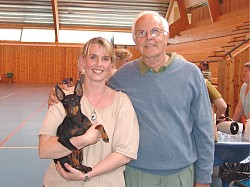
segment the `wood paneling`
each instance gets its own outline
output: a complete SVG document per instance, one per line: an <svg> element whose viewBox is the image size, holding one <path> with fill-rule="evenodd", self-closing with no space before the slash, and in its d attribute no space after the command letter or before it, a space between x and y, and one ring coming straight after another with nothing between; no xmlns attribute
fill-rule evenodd
<svg viewBox="0 0 250 187"><path fill-rule="evenodd" d="M196 23L201 21L208 20L208 18L211 22L210 15L209 11L208 6L203 6L205 7L202 7L195 9L191 11L191 24L196 24Z"/></svg>
<svg viewBox="0 0 250 187"><path fill-rule="evenodd" d="M219 15L223 15L240 10L248 7L249 9L249 0L223 0L223 4L219 4L219 9L216 5L217 12L213 13L216 14L219 12L221 12L222 13L214 16L218 17ZM212 16L209 11L209 7L207 6L199 8L198 8L191 11L191 24L195 24L198 22L203 21L207 19L212 19L211 16ZM211 6L215 6L213 2L212 4L211 2L217 1L218 2L220 0L209 0L210 4ZM212 7L210 8L214 8L216 7ZM216 21L218 20L213 20Z"/></svg>
<svg viewBox="0 0 250 187"><path fill-rule="evenodd" d="M240 88L243 83L241 79L241 75L243 68L244 63L245 63L250 61L250 49L248 48L232 59L228 61L223 61L219 62L219 78L218 76L219 85L218 89L223 96L224 100L226 101L229 106L229 116L232 117L237 104L239 100L239 96Z"/></svg>
<svg viewBox="0 0 250 187"><path fill-rule="evenodd" d="M32 46L0 46L0 76L8 72L14 72L14 82L19 83L53 83L60 82L63 78L68 77L72 77L76 80L76 74L77 70L76 65L77 58L79 54L80 48L74 47L60 47L38 46L40 47Z"/></svg>
<svg viewBox="0 0 250 187"><path fill-rule="evenodd" d="M242 9L249 7L249 0L223 0L223 4L219 5L221 6L222 14L226 14L229 13Z"/></svg>
<svg viewBox="0 0 250 187"><path fill-rule="evenodd" d="M60 82L64 78L72 77L75 81L77 78L77 60L81 50L81 47L67 47L45 46L25 46L5 45L0 47L0 73L1 77L8 72L14 72L14 83L55 83ZM140 54L134 46L129 46L128 48L133 54L133 59L140 57ZM4 82L4 80L1 81Z"/></svg>
<svg viewBox="0 0 250 187"><path fill-rule="evenodd" d="M199 4L203 2L206 2L206 0L185 0L186 9L187 8L189 8L195 5Z"/></svg>

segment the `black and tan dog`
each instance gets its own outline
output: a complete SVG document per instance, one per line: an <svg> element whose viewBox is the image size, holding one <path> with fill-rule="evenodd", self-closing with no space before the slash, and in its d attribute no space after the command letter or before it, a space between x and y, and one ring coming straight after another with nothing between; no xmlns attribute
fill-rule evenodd
<svg viewBox="0 0 250 187"><path fill-rule="evenodd" d="M66 163L70 164L72 167L86 173L92 170L93 168L82 165L83 156L82 149L78 149L70 142L70 138L84 134L89 128L92 125L90 121L81 111L80 101L83 93L82 85L79 80L76 84L74 91L74 94L65 95L62 89L57 85L55 87L55 92L58 99L64 106L66 112L66 116L63 121L60 125L57 130L58 141L67 148L72 151L72 153L62 158L54 159L55 164L58 160L66 172L67 170L64 165ZM100 131L103 141L107 143L109 140L107 133L102 125L99 125L95 127Z"/></svg>

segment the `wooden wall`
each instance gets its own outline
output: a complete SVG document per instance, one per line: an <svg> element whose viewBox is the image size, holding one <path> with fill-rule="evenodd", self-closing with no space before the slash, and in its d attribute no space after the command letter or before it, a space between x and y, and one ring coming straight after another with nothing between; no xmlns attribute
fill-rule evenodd
<svg viewBox="0 0 250 187"><path fill-rule="evenodd" d="M220 4L220 10L222 14L226 14L243 9L249 7L249 0L223 0L223 3ZM208 20L210 20L210 16L208 8L208 6L203 6L205 7L202 7L195 9L191 11L191 24L196 24L201 21Z"/></svg>
<svg viewBox="0 0 250 187"><path fill-rule="evenodd" d="M72 77L75 81L77 77L77 59L81 49L80 47L69 47L47 46L26 46L8 45L0 46L0 74L2 79L0 82L5 82L4 78L4 74L8 72L14 72L14 83L55 83L60 82L64 78ZM139 54L134 46L130 47L126 47L134 54L132 59L138 58Z"/></svg>
<svg viewBox="0 0 250 187"><path fill-rule="evenodd" d="M249 5L250 1L248 0L223 0L223 4L222 2L221 7L222 14L226 14L232 12L242 9L249 7Z"/></svg>
<svg viewBox="0 0 250 187"><path fill-rule="evenodd" d="M4 46L0 46L0 76L8 72L14 72L14 83L53 83L60 82L63 78L67 77L71 77L76 78L77 71L76 64L77 56L78 58L80 48L68 47L44 46L18 46L9 45Z"/></svg>
<svg viewBox="0 0 250 187"><path fill-rule="evenodd" d="M248 47L247 49L228 61L220 61L219 64L219 77L218 79L220 87L218 88L224 99L229 106L229 116L232 117L237 104L239 100L239 95L240 89L243 83L241 79L241 75L243 68L244 63L249 62L250 60L250 50Z"/></svg>

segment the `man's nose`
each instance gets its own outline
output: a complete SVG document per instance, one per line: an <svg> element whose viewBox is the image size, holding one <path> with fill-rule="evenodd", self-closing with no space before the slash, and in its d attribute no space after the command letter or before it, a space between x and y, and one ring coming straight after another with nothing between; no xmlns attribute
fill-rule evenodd
<svg viewBox="0 0 250 187"><path fill-rule="evenodd" d="M149 32L151 31L147 31L145 36L147 40L151 39L152 37L151 33Z"/></svg>

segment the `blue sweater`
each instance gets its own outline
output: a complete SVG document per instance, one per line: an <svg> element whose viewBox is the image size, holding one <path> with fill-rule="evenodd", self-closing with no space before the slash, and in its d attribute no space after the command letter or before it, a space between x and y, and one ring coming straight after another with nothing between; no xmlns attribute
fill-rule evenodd
<svg viewBox="0 0 250 187"><path fill-rule="evenodd" d="M156 74L151 71L147 71L143 76L139 71L138 64L141 59L128 63L116 72L109 82L110 86L116 89L127 93L131 99L139 120L140 136L140 140L137 160L131 161L130 166L146 172L158 175L169 175L175 173L188 166L195 163L196 182L205 183L210 183L213 165L214 145L213 123L211 111L211 107L204 79L202 73L194 64L184 61L179 58L173 58L172 62L165 71Z"/></svg>

